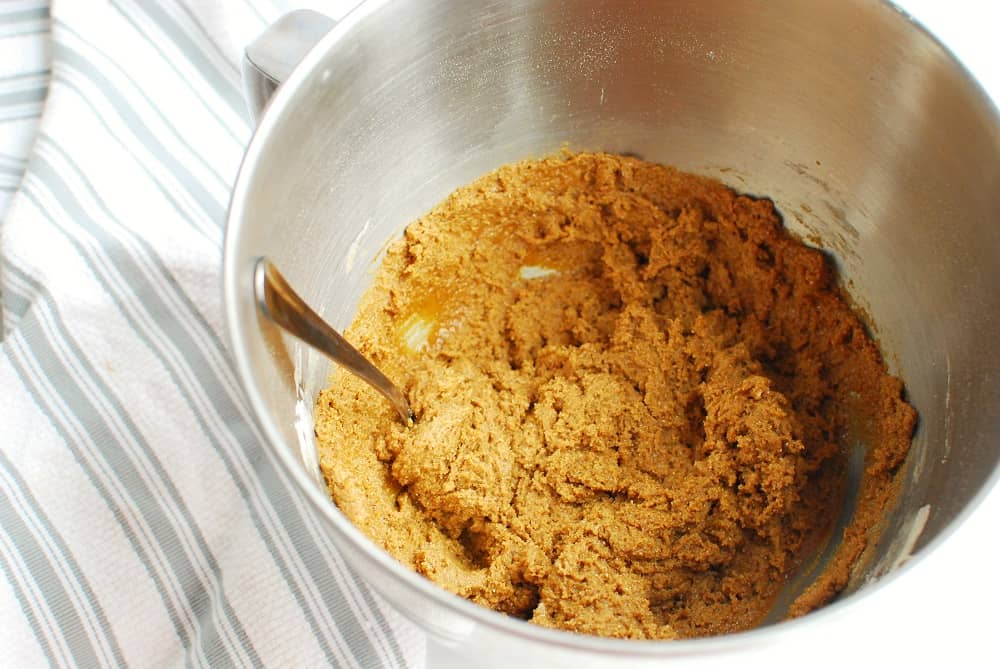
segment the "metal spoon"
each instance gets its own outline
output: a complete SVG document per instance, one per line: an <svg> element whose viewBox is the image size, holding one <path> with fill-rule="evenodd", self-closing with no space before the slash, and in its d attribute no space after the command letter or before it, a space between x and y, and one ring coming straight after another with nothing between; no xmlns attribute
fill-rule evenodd
<svg viewBox="0 0 1000 669"><path fill-rule="evenodd" d="M254 270L254 293L258 306L266 317L289 333L321 352L366 382L390 401L405 424L411 427L415 418L408 402L400 390L380 371L316 313L293 289L270 261L263 257L258 260Z"/></svg>

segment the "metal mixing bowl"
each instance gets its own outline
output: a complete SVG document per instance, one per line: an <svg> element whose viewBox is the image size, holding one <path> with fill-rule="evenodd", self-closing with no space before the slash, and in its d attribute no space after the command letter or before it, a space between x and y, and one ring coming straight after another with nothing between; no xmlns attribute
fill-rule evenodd
<svg viewBox="0 0 1000 669"><path fill-rule="evenodd" d="M1000 434L1000 350L993 343L1000 326L1000 117L982 90L939 43L890 4L873 0L676 0L672 1L528 0L453 3L442 0L369 0L323 36L273 97L248 150L232 199L227 231L224 277L226 317L242 383L269 441L352 567L391 603L454 652L471 654L482 667L494 656L511 663L582 667L698 659L700 666L773 644L821 624L829 610L849 610L906 558L932 551L996 477ZM459 599L403 568L361 534L330 502L318 477L308 413L330 370L325 359L278 334L256 314L250 282L255 258L267 254L335 327L347 326L385 243L455 188L504 163L556 151L566 142L572 149L623 152L719 178L741 191L772 197L791 230L830 252L850 293L871 322L892 371L902 377L920 420L896 508L886 515L884 530L838 602L799 620L726 637L677 642L633 642L572 635L514 620ZM260 42L260 60L304 46L294 21ZM261 105L276 82L257 78L250 89ZM328 26L306 20L315 37ZM279 32L291 41L276 47Z"/></svg>

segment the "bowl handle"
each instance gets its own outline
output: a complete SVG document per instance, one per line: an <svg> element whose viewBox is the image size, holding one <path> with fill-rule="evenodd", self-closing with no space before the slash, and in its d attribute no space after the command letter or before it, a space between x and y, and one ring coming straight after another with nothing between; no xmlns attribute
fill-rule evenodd
<svg viewBox="0 0 1000 669"><path fill-rule="evenodd" d="M244 96L255 125L258 124L267 104L274 92L318 41L336 25L336 21L315 11L303 9L285 14L272 24L245 49L242 64Z"/></svg>

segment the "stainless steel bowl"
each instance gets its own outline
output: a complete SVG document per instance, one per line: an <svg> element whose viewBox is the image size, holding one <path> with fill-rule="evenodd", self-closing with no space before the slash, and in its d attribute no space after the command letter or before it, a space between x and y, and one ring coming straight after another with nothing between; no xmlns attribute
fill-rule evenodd
<svg viewBox="0 0 1000 669"><path fill-rule="evenodd" d="M1000 329L1000 118L983 91L941 45L892 5L874 0L676 0L669 2L585 0L524 0L453 3L442 0L369 0L318 40L270 102L248 151L232 198L225 250L224 285L227 323L241 379L268 439L349 562L385 598L453 652L486 661L580 668L696 659L700 666L766 648L821 624L830 610L849 611L907 558L932 551L997 477L1000 436L1000 350L993 342ZM921 418L895 509L886 515L883 532L839 602L799 620L727 637L677 642L632 642L571 635L513 620L456 598L399 565L357 531L329 500L319 480L307 414L329 371L325 359L274 332L256 313L250 281L255 258L267 254L334 326L345 327L386 243L451 190L506 162L553 152L566 144L573 148L623 152L719 178L739 190L772 197L792 231L830 251L855 302L868 314L893 372L902 376ZM256 44L260 69L292 67L303 44L301 14ZM262 105L277 81L251 77L251 92ZM329 27L306 17L303 25L315 35Z"/></svg>

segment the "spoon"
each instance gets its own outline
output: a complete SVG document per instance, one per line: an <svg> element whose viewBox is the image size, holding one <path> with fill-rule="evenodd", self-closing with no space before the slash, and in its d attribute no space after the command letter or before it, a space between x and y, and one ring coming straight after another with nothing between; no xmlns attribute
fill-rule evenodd
<svg viewBox="0 0 1000 669"><path fill-rule="evenodd" d="M342 336L323 320L293 289L270 261L263 257L257 261L254 271L253 284L255 299L262 313L270 320L290 334L321 352L340 365L366 382L391 402L405 425L412 426L415 417L403 393L380 371Z"/></svg>

